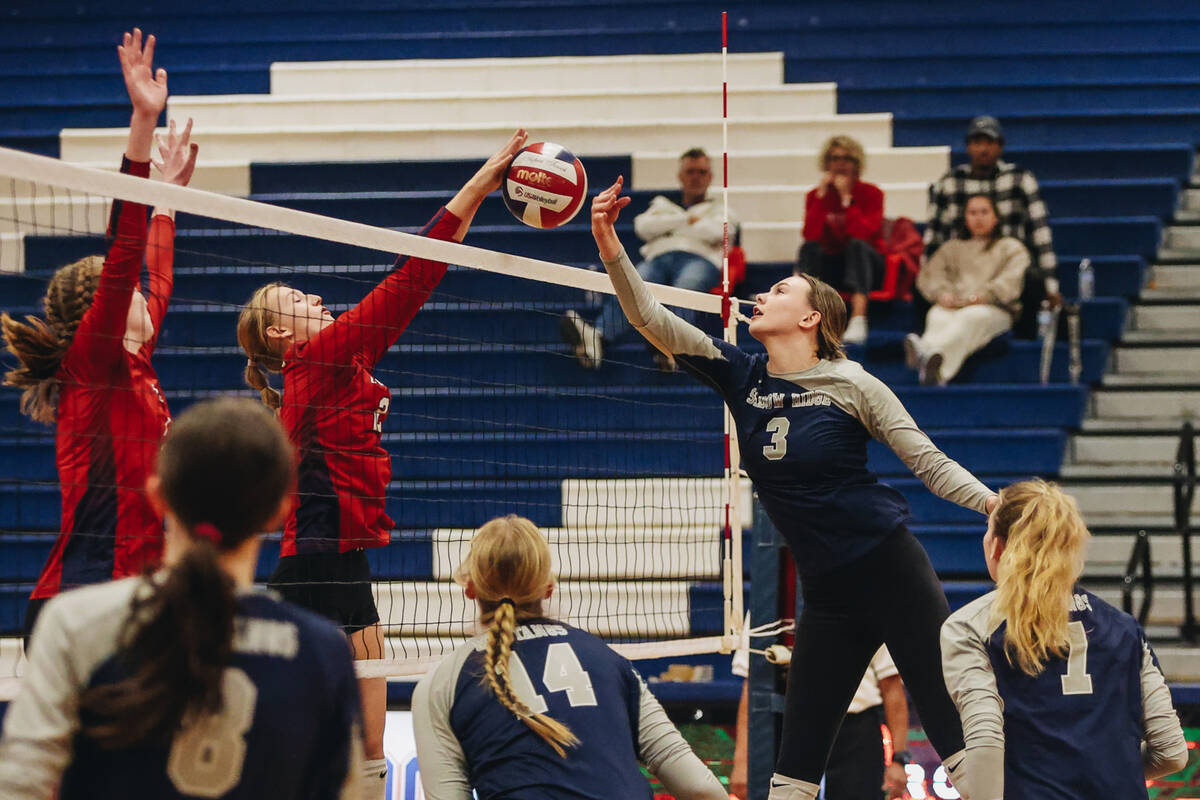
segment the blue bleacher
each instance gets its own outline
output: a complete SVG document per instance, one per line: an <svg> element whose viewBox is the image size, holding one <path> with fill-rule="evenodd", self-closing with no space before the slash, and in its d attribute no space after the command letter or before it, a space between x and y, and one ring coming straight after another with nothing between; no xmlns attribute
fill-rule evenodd
<svg viewBox="0 0 1200 800"><path fill-rule="evenodd" d="M1136 4L1018 0L1005 4L795 3L766 0L730 14L733 51L783 51L788 82L836 80L840 113L891 111L896 145L951 145L958 163L967 118L987 111L1001 116L1008 138L1006 157L1038 173L1051 216L1064 294L1077 295L1076 263L1088 256L1096 268L1097 297L1084 304L1084 386L1066 385L1066 344L1058 345L1051 386L1037 386L1038 344L1004 337L969 362L954 386L921 388L902 363L901 338L912 322L908 306L873 308L871 345L850 352L890 384L937 443L992 485L1058 470L1068 434L1082 422L1088 386L1098 381L1193 164L1200 123L1194 97L1200 82L1200 8L1159 0ZM662 475L719 470L712 441L721 424L716 397L683 378L658 374L641 343L614 347L600 373L583 372L557 340L557 315L580 304L579 293L455 269L380 369L381 380L403 393L388 428L396 478L389 508L399 528L392 546L371 555L378 576L413 580L432 575L431 527L471 525L489 515L517 510L548 526L561 523L560 478L573 474ZM111 43L134 22L162 36L158 60L169 67L175 94L268 92L270 62L284 60L515 56L714 51L721 4L621 0L600 5L564 0L410 2L384 12L371 0L240 3L218 0L184 12L118 0L97 9L48 5L6 11L0 31L0 144L55 155L62 127L121 126L128 119ZM296 283L338 305L351 302L378 279L387 254L181 218L175 294L155 361L176 415L201 392L236 388L243 362L230 337L237 306L282 263ZM253 165L251 184L256 199L381 225L418 226L476 166L466 162ZM18 416L16 392L0 392L0 627L12 628L46 553L59 514L49 431ZM981 578L979 516L933 497L884 447L872 446L871 463L910 500L917 533L943 576L953 608L987 590ZM523 229L490 199L467 243L584 266L598 260L583 220L554 233ZM100 248L98 240L36 235L28 240L26 276L0 276L5 309L35 311L49 269ZM697 584L693 633L714 631L720 602L719 586ZM587 159L593 187L632 169L628 156ZM791 264L752 263L743 296L790 272ZM558 427L565 432L542 438L510 427ZM531 374L553 381L548 388L519 388ZM435 418L472 421L451 432ZM683 414L646 413L664 402ZM478 344L499 341L524 343L519 349ZM508 388L482 388L490 375ZM277 557L268 545L262 571ZM600 388L620 402L597 401Z"/></svg>

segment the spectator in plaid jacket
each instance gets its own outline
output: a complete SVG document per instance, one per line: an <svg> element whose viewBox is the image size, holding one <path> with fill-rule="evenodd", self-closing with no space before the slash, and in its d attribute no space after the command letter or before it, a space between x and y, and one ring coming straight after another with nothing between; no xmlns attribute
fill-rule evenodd
<svg viewBox="0 0 1200 800"><path fill-rule="evenodd" d="M945 242L965 233L965 209L968 198L980 194L987 194L993 199L1000 221L1000 236L1017 238L1029 249L1034 262L1025 285L1040 295L1032 304L1028 296L1024 298L1027 312L1036 312L1041 296L1047 296L1054 302L1058 301L1057 263L1048 219L1049 215L1033 172L1001 159L1005 140L1000 123L992 116L979 116L972 120L965 135L970 162L954 168L931 186L928 219L925 235L925 256L930 257Z"/></svg>

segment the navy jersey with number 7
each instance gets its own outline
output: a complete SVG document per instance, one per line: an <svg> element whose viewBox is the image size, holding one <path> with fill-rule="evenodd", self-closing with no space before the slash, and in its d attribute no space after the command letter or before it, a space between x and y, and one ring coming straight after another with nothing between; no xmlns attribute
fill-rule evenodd
<svg viewBox="0 0 1200 800"><path fill-rule="evenodd" d="M118 651L120 632L135 592L145 590L144 578L131 578L65 593L51 601L40 615L24 683L6 714L0 745L0 796L9 800L44 800L57 790L60 800L223 798L227 800L349 798L357 786L361 749L357 682L346 639L333 624L262 592L239 593L233 657L223 676L221 712L186 725L170 740L117 750L103 750L81 731L90 723L101 721L81 712L78 697L89 687L119 681L129 673Z"/></svg>
<svg viewBox="0 0 1200 800"><path fill-rule="evenodd" d="M1070 798L1147 798L1146 778L1156 763L1186 755L1186 744L1159 665L1137 622L1090 592L1075 588L1068 629L1069 647L1067 658L1052 658L1038 676L1031 676L1009 661L1005 649L1005 621L992 619L996 591L983 596L949 616L942 629L943 669L948 689L961 714L968 753L974 746L1003 748L1003 796L1033 800Z"/></svg>

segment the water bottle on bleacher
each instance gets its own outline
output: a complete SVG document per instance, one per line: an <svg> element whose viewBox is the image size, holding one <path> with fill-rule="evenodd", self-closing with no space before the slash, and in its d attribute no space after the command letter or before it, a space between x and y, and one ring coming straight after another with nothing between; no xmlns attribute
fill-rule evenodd
<svg viewBox="0 0 1200 800"><path fill-rule="evenodd" d="M1090 300L1094 298L1095 288L1095 274L1091 262L1089 258L1083 258L1079 264L1078 295L1080 300Z"/></svg>

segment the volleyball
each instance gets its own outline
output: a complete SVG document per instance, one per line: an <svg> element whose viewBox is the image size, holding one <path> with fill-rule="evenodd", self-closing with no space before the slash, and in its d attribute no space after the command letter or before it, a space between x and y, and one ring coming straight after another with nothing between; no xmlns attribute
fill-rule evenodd
<svg viewBox="0 0 1200 800"><path fill-rule="evenodd" d="M515 156L506 173L502 188L504 202L515 217L525 224L535 228L556 228L570 221L579 212L587 193L587 177L582 163L569 150L551 142L539 142L527 146Z"/></svg>

